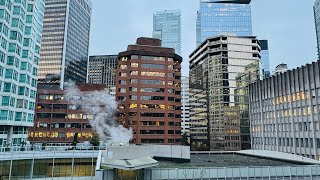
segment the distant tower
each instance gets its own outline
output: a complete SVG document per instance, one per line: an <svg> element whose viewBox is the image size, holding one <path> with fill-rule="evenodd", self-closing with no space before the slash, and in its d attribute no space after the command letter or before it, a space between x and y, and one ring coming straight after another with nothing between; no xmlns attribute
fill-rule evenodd
<svg viewBox="0 0 320 180"><path fill-rule="evenodd" d="M251 0L200 0L200 9L197 14L197 36L196 41L198 45L205 40L210 37L216 36L222 34L232 34L238 36L252 36L251 6L250 5Z"/></svg>
<svg viewBox="0 0 320 180"><path fill-rule="evenodd" d="M270 68L269 55L268 40L259 40L261 48L260 54L261 56L261 61L263 72L264 79L265 78L270 76Z"/></svg>
<svg viewBox="0 0 320 180"><path fill-rule="evenodd" d="M275 69L275 71L273 71L273 75L280 74L285 72L288 71L288 65L284 63L280 63L282 64L277 65Z"/></svg>
<svg viewBox="0 0 320 180"><path fill-rule="evenodd" d="M41 58L39 64L39 83L58 84L62 89L64 82L70 80L81 83L85 83L87 78L88 50L89 52L89 41L91 18L92 5L91 0L46 0L44 22L42 47L41 52Z"/></svg>
<svg viewBox="0 0 320 180"><path fill-rule="evenodd" d="M316 0L314 4L314 10L315 26L316 30L317 44L318 55L318 59L320 59L320 0Z"/></svg>
<svg viewBox="0 0 320 180"><path fill-rule="evenodd" d="M162 47L165 47L174 48L176 53L180 55L181 55L181 43L182 45L181 38L181 10L166 10L162 11L159 11L153 14L153 38L156 38L162 40Z"/></svg>

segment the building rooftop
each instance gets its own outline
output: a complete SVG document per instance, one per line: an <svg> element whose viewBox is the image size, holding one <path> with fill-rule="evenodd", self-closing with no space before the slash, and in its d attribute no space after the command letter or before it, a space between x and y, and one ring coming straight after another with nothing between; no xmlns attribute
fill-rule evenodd
<svg viewBox="0 0 320 180"><path fill-rule="evenodd" d="M159 161L159 165L158 168L163 168L186 167L243 167L264 166L289 166L300 165L300 163L295 162L291 162L279 160L270 159L258 157L249 156L245 155L233 154L232 153L228 154L224 153L225 154L192 154L191 156L190 163L177 163L166 161Z"/></svg>

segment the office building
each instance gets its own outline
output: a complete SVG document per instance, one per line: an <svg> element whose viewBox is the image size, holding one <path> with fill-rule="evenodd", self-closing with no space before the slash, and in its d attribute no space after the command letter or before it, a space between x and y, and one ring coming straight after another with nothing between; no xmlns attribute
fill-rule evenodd
<svg viewBox="0 0 320 180"><path fill-rule="evenodd" d="M257 150L261 149L291 153L315 159L320 161L320 126L319 122L320 96L320 84L319 73L320 62L319 61L291 70L277 74L262 81L255 82L249 86L250 94L251 133L252 137L252 148Z"/></svg>
<svg viewBox="0 0 320 180"><path fill-rule="evenodd" d="M187 133L185 134L189 135L189 127L190 109L190 100L189 83L189 77L187 77L183 76L182 78L181 76L181 97L182 95L181 102L182 106L181 108L182 112L181 116L182 120L182 133Z"/></svg>
<svg viewBox="0 0 320 180"><path fill-rule="evenodd" d="M41 57L39 64L39 83L59 84L62 89L63 87L63 83L69 80L80 83L85 83L87 79L87 73L88 57L91 16L92 7L91 0L46 0L45 14L44 19L43 38L42 42Z"/></svg>
<svg viewBox="0 0 320 180"><path fill-rule="evenodd" d="M190 115L189 119L190 133L190 140L191 150L210 150L208 138L208 111L207 96L208 94L206 88L197 87L194 85L190 87Z"/></svg>
<svg viewBox="0 0 320 180"><path fill-rule="evenodd" d="M27 128L33 126L36 94L38 64L40 56L41 40L45 0L39 0L13 1L8 0L0 2L1 37L0 56L0 142L0 147L25 143L27 138Z"/></svg>
<svg viewBox="0 0 320 180"><path fill-rule="evenodd" d="M260 61L260 44L256 37L242 37L221 35L209 38L201 43L190 55L190 71L189 75L191 96L190 101L191 106L190 111L190 133L191 145L193 149L210 150L237 150L250 148L250 135L248 89L247 85L252 82L261 78ZM206 139L203 138L207 135Z"/></svg>
<svg viewBox="0 0 320 180"><path fill-rule="evenodd" d="M81 104L73 104L65 99L65 91L61 89L59 85L50 85L38 84L38 92L36 104L35 119L35 125L29 129L29 136L28 140L32 143L67 143L71 144L73 142L75 133L78 133L78 140L81 142L85 141L89 141L93 138L94 133L90 124L89 121L94 118L94 114L87 114L81 110ZM106 89L106 85L102 84L86 84L76 84L80 91L84 92L101 91Z"/></svg>
<svg viewBox="0 0 320 180"><path fill-rule="evenodd" d="M316 0L314 4L314 8L313 6L314 12L315 26L316 30L317 44L318 55L318 59L320 59L320 0Z"/></svg>
<svg viewBox="0 0 320 180"><path fill-rule="evenodd" d="M181 55L181 46L182 42L181 29L181 10L164 10L162 11L157 11L153 16L153 38L156 38L161 40L162 47L174 48L176 53L176 54Z"/></svg>
<svg viewBox="0 0 320 180"><path fill-rule="evenodd" d="M116 98L119 105L118 122L128 128L132 128L134 132L133 137L133 143L181 144L181 66L182 58L176 54L174 49L161 47L161 40L149 38L138 38L135 45L129 45L126 51L119 53L119 58L116 76Z"/></svg>
<svg viewBox="0 0 320 180"><path fill-rule="evenodd" d="M88 83L101 84L106 84L107 87L112 88L110 87L115 87L116 83L115 82L115 73L118 59L118 55L101 55L97 56L91 56L89 57L88 74Z"/></svg>
<svg viewBox="0 0 320 180"><path fill-rule="evenodd" d="M271 75L270 68L269 55L268 40L259 40L260 42L261 49L260 53L261 57L261 62L263 71L263 75L265 79L266 78L270 76Z"/></svg>
<svg viewBox="0 0 320 180"><path fill-rule="evenodd" d="M200 0L200 9L197 13L197 25L196 30L197 36L196 40L197 46L206 39L210 37L215 36L222 34L230 34L238 36L252 36L251 6L250 5L251 0Z"/></svg>
<svg viewBox="0 0 320 180"><path fill-rule="evenodd" d="M273 75L275 75L283 73L287 71L288 71L288 65L284 63L280 63L282 64L277 65L275 69L275 71L273 71Z"/></svg>

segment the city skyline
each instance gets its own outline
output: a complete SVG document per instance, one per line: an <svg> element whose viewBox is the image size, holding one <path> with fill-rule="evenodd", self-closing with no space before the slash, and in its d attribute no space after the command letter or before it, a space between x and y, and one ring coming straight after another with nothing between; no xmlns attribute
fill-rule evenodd
<svg viewBox="0 0 320 180"><path fill-rule="evenodd" d="M106 2L98 0L93 3L93 9L90 46L89 55L118 53L137 38L143 36L152 37L153 12L168 9L182 9L182 56L184 59L182 66L183 75L187 75L189 70L188 66L189 54L195 49L196 37L196 14L199 7L199 0L193 0L186 4L180 0L172 1L166 0L159 2L152 2L145 0L141 0L141 3L137 3L126 0L120 2L123 10L119 11L112 7L120 6L119 2L115 1L111 2ZM275 0L271 0L267 2L257 1L251 1L253 22L253 34L258 36L258 39L269 39L270 62L271 72L276 65L283 62L288 64L290 69L294 67L317 60L316 37L313 14L313 7L314 1L302 2L303 1L294 2L287 0L279 2ZM108 35L102 25L107 23L117 28L108 28ZM305 48L301 51L301 43ZM273 5L277 3L277 7ZM288 8L283 9L284 6ZM293 42L300 42L299 44Z"/></svg>

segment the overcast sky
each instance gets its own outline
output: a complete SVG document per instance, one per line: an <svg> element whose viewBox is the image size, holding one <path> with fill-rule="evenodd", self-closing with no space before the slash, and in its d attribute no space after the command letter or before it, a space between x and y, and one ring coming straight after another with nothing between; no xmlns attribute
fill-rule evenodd
<svg viewBox="0 0 320 180"><path fill-rule="evenodd" d="M196 13L199 8L199 0L93 0L93 8L90 47L90 55L118 54L118 52L126 50L128 44L134 44L137 37L152 37L153 15L154 11L169 9L182 9L182 55L184 59L182 70L184 75L188 75L188 55L194 50L195 46L196 32ZM269 39L269 48L271 71L278 64L283 62L288 64L290 69L317 60L316 40L313 13L313 6L314 0L252 0L253 33L260 39Z"/></svg>

